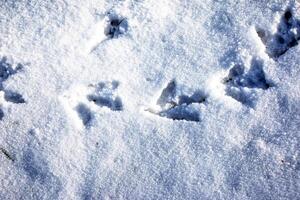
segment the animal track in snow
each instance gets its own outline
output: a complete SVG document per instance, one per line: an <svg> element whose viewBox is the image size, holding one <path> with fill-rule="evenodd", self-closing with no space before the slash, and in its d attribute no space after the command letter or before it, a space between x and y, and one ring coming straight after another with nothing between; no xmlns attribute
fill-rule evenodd
<svg viewBox="0 0 300 200"><path fill-rule="evenodd" d="M293 10L287 9L281 18L277 28L277 32L275 34L271 35L269 32L259 28L256 29L258 36L259 36L266 47L266 51L268 55L274 59L276 59L287 52L289 49L297 45L298 45L298 41L300 40L300 20L296 19L293 14Z"/></svg>
<svg viewBox="0 0 300 200"><path fill-rule="evenodd" d="M123 110L123 106L122 101L120 97L116 95L116 92L115 92L119 86L119 82L115 81L114 81L110 83L101 82L99 83L95 86L91 85L93 88L94 86L94 90L91 94L87 95L87 99L91 102L93 102L97 105L101 107L106 107L114 111L119 111Z"/></svg>
<svg viewBox="0 0 300 200"><path fill-rule="evenodd" d="M0 120L2 120L5 115L4 114L3 108L7 105L11 103L16 104L25 103L25 101L21 94L18 93L13 91L7 90L4 88L3 83L5 81L11 76L15 74L24 67L23 66L23 65L19 63L15 66L8 61L7 56L6 58L5 56L1 58L0 65Z"/></svg>
<svg viewBox="0 0 300 200"><path fill-rule="evenodd" d="M106 26L104 34L109 38L116 38L126 33L128 29L128 22L126 18L122 17L112 13L109 13L106 22Z"/></svg>
<svg viewBox="0 0 300 200"><path fill-rule="evenodd" d="M224 83L226 86L226 94L231 97L245 105L254 108L257 100L257 95L255 91L257 89L267 90L272 85L266 80L265 75L263 68L263 61L256 59L252 59L250 68L247 71L244 65L236 64L229 70L228 76L224 79Z"/></svg>
<svg viewBox="0 0 300 200"><path fill-rule="evenodd" d="M9 63L6 56L4 56L1 58L0 65L0 79L1 89L2 87L2 82L3 82L8 79L11 75L15 74L24 67L23 66L23 65L19 63L14 67L13 66L10 62Z"/></svg>
<svg viewBox="0 0 300 200"><path fill-rule="evenodd" d="M108 12L104 18L95 24L90 27L85 34L88 39L88 40L83 42L87 45L83 48L85 48L87 52L91 53L95 50L104 42L110 39L112 39L120 37L120 36L125 34L128 30L128 23L127 19L116 14L112 12Z"/></svg>
<svg viewBox="0 0 300 200"><path fill-rule="evenodd" d="M106 108L112 111L123 111L123 104L121 98L117 94L117 90L119 86L119 81L113 81L111 82L101 82L97 84L90 84L88 87L82 86L75 87L73 90L67 92L62 98L64 103L67 110L73 117L74 110L77 116L73 118L76 122L79 118L81 126L88 128L91 124L94 117L94 113L97 108Z"/></svg>
<svg viewBox="0 0 300 200"><path fill-rule="evenodd" d="M152 108L147 109L147 111L160 116L163 117L175 120L180 120L193 121L197 122L200 121L199 108L196 106L205 102L206 98L207 98L205 94L199 90L200 91L194 91L188 90L181 86L180 87L174 79L168 83L168 85L163 89L161 94L156 102L156 105Z"/></svg>

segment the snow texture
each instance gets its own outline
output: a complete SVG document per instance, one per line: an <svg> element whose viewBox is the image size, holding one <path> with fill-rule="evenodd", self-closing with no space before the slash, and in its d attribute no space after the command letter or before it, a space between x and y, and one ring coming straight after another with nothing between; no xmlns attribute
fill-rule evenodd
<svg viewBox="0 0 300 200"><path fill-rule="evenodd" d="M140 200L195 199L296 200L300 198L300 3L296 0L147 0L1 0L0 8L0 200L48 200L63 199L70 200L117 199Z"/></svg>

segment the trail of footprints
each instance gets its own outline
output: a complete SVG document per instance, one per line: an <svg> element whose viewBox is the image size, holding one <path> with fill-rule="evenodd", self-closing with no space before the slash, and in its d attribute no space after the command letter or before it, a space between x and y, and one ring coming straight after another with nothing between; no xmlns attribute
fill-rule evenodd
<svg viewBox="0 0 300 200"><path fill-rule="evenodd" d="M173 79L161 89L161 93L157 99L154 106L151 106L145 110L157 116L173 120L182 120L196 122L200 122L200 106L206 106L209 95L200 90L192 90ZM268 80L267 80L263 69L264 65L264 61L258 58L253 58L249 66L237 63L229 70L227 75L220 82L225 85L225 91L226 95L231 97L247 107L254 108L258 97L255 92L258 90L266 90L274 85ZM79 101L75 98L75 103L73 109L77 114L86 129L90 126L94 117L93 110L94 106L116 112L124 110L123 102L118 93L120 83L116 81L110 82L100 82L95 85L90 85L83 90L84 98ZM300 24L299 20L295 19L291 11L287 10L283 15L276 34L272 35L260 29L256 29L258 34L266 46L267 52L269 56L275 59L281 56L290 48L298 44L300 37ZM21 166L32 182L39 182L45 185L55 194L58 194L62 184L58 178L52 174L46 161L38 151L33 151L36 147L34 139L22 156ZM15 104L26 103L21 94L4 88L3 83L11 76L22 70L23 65L19 63L14 66L5 56L0 59L0 121L5 115L3 108L6 104ZM109 38L116 38L127 31L127 20L113 15L109 17L109 22L105 31L105 35ZM5 149L0 146L0 153L4 155L8 160L15 161L15 157ZM72 101L72 90L71 92L71 100L66 97L68 101ZM36 134L32 131L32 135Z"/></svg>
<svg viewBox="0 0 300 200"><path fill-rule="evenodd" d="M154 106L149 106L145 111L158 116L161 117L174 120L182 120L194 122L200 122L201 106L206 106L208 97L210 95L201 90L192 90L184 85L180 85L174 78L162 89L160 94L156 101ZM236 64L229 70L227 75L219 82L225 85L225 91L226 95L246 106L254 109L258 99L257 90L263 91L268 89L273 86L272 82L266 79L265 73L263 69L264 62L258 58L253 58L251 62L250 66ZM83 125L87 128L89 127L94 116L91 107L95 106L103 108L104 107L112 111L123 111L123 102L117 91L119 86L119 81L113 81L111 82L101 82L95 85L89 85L83 101L75 104L74 109L81 120Z"/></svg>
<svg viewBox="0 0 300 200"><path fill-rule="evenodd" d="M174 120L200 121L199 105L205 105L206 100L209 96L200 90L192 91L181 85L174 79L170 81L162 91L154 106L147 108L146 111L158 116ZM226 95L231 97L242 104L251 108L255 108L256 102L258 97L256 91L269 89L272 85L270 81L266 80L265 74L263 69L264 61L257 58L253 58L250 67L242 64L236 64L229 70L228 74L223 80ZM117 94L117 90L119 86L119 82L113 81L111 82L101 82L95 85L89 85L88 88L89 93L85 95L85 100L76 104L74 108L85 127L89 126L94 116L91 108L91 104L100 107L105 107L112 111L123 111L123 101ZM300 38L300 21L295 18L291 9L287 9L281 18L276 33L272 35L267 31L257 28L257 33L266 47L267 54L272 58L276 59L285 53L290 48L297 45ZM0 120L4 117L3 104L8 103L16 104L25 103L25 101L21 94L13 91L6 90L3 86L3 82L23 68L23 65L19 63L15 66L8 62L6 57L2 57L0 63ZM106 27L103 32L108 39L116 38L126 33L128 29L128 23L127 19L115 14L111 12L107 14L106 23Z"/></svg>
<svg viewBox="0 0 300 200"><path fill-rule="evenodd" d="M176 120L182 120L194 122L200 122L200 106L205 106L209 95L201 90L193 90L183 85L178 84L174 78L161 91L161 93L157 99L154 106L149 106L145 111L160 117ZM256 91L259 90L267 90L274 85L266 79L263 67L264 64L262 60L253 57L251 64L248 68L244 65L236 64L228 71L228 75L219 81L225 85L225 91L226 95L246 106L254 109L258 98ZM89 85L83 101L76 103L73 110L75 110L83 125L87 128L89 127L94 117L93 110L91 107L95 106L108 109L112 111L123 111L123 103L121 98L117 93L119 85L119 81L113 81L111 82L101 82L95 85Z"/></svg>

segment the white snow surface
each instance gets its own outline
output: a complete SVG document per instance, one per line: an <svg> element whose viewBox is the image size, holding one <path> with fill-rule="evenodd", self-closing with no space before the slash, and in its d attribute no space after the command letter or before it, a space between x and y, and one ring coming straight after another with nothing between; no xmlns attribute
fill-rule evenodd
<svg viewBox="0 0 300 200"><path fill-rule="evenodd" d="M105 199L163 199L226 199L231 200L251 199L255 200L300 199L300 44L300 3L291 0L89 0L0 0L0 200Z"/></svg>

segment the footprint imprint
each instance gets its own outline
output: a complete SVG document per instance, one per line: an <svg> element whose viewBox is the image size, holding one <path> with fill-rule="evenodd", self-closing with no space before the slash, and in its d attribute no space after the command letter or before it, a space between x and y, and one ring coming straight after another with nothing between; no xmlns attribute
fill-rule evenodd
<svg viewBox="0 0 300 200"><path fill-rule="evenodd" d="M107 17L106 22L105 35L109 38L117 38L122 35L126 33L128 30L128 23L127 19L118 15L113 13L109 13Z"/></svg>
<svg viewBox="0 0 300 200"><path fill-rule="evenodd" d="M89 86L94 88L93 92L87 95L87 99L91 102L95 103L98 106L102 107L106 107L113 111L121 111L123 110L123 106L121 98L117 95L116 94L116 90L117 90L119 86L119 82L117 81L114 81L110 82L101 82L94 86L95 85L91 85Z"/></svg>
<svg viewBox="0 0 300 200"><path fill-rule="evenodd" d="M3 82L9 78L10 76L15 74L23 68L23 65L19 63L14 67L13 67L12 63L9 62L6 56L3 56L0 61L0 79L1 89L2 87L2 82Z"/></svg>
<svg viewBox="0 0 300 200"><path fill-rule="evenodd" d="M161 94L156 102L155 106L148 109L146 111L150 112L159 116L175 120L180 120L193 121L197 122L200 121L200 113L199 109L197 105L204 103L207 97L204 92L200 91L193 91L187 90L183 87L177 84L176 80L171 80L166 87L162 90Z"/></svg>
<svg viewBox="0 0 300 200"><path fill-rule="evenodd" d="M269 31L266 31L260 28L256 29L258 35L261 39L264 44L265 44L267 53L271 58L276 59L287 52L289 49L297 45L298 45L298 41L300 40L300 20L299 20L295 18L292 10L291 9L287 9L284 14L283 14L277 27L277 31L276 33L272 35Z"/></svg>
<svg viewBox="0 0 300 200"><path fill-rule="evenodd" d="M111 39L115 39L118 38L123 35L128 31L128 21L126 18L116 14L112 12L108 12L104 19L103 19L91 27L91 31L90 29L87 37L90 38L86 42L87 47L86 48L89 52L90 53L91 53L95 50L104 42Z"/></svg>
<svg viewBox="0 0 300 200"><path fill-rule="evenodd" d="M3 83L11 76L15 74L19 71L23 69L23 65L19 63L14 66L13 65L11 62L9 62L6 56L3 56L0 61L0 121L2 120L5 115L3 109L7 106L11 104L20 104L25 103L25 101L22 95L18 93L13 91L7 90L4 88Z"/></svg>
<svg viewBox="0 0 300 200"><path fill-rule="evenodd" d="M254 58L251 62L250 68L247 70L244 65L236 64L229 70L228 76L223 80L226 87L226 94L231 97L243 104L253 108L255 107L257 99L257 95L256 90L258 89L265 90L269 89L272 85L269 81L266 80L265 74L263 68L263 61L258 59Z"/></svg>
<svg viewBox="0 0 300 200"><path fill-rule="evenodd" d="M119 81L113 81L111 82L100 82L97 84L91 84L86 87L84 86L78 86L71 90L66 92L62 97L63 102L67 111L69 111L70 115L74 119L76 124L78 124L78 119L81 127L89 128L91 125L94 118L94 113L98 111L99 108L105 109L109 109L111 111L123 111L123 104L121 99L118 95L117 90L119 86ZM74 117L74 112L76 114Z"/></svg>

